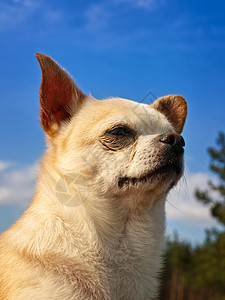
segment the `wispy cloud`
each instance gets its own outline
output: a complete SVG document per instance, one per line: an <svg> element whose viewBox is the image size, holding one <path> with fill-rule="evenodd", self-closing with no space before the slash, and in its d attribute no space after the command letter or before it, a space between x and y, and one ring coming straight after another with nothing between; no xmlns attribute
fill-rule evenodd
<svg viewBox="0 0 225 300"><path fill-rule="evenodd" d="M215 181L216 179L212 177L205 173L196 173L194 174L185 174L185 179L182 179L178 185L175 189L171 191L168 198L166 211L168 219L173 220L180 221L184 223L192 225L197 227L204 228L216 225L216 221L211 218L209 211L209 208L197 201L194 195L196 188L199 188L203 190L207 187L207 181L211 180Z"/></svg>
<svg viewBox="0 0 225 300"><path fill-rule="evenodd" d="M85 29L90 31L97 30L101 29L106 28L110 16L110 12L109 11L104 4L94 4L87 8L87 9L85 12L86 22Z"/></svg>
<svg viewBox="0 0 225 300"><path fill-rule="evenodd" d="M37 21L43 20L49 23L54 23L62 20L63 15L63 11L60 9L50 9L46 3L42 0L37 1L33 0L13 0L6 2L0 2L0 30L4 30L13 29L20 25L28 23L31 24L30 22L36 18L37 18ZM38 13L38 15L34 14Z"/></svg>
<svg viewBox="0 0 225 300"><path fill-rule="evenodd" d="M134 7L141 8L147 10L154 10L160 7L164 2L164 0L157 0L159 1L153 0L115 0L113 1L117 4L125 4L130 5Z"/></svg>
<svg viewBox="0 0 225 300"><path fill-rule="evenodd" d="M102 1L102 2L88 6L84 14L86 19L86 25L85 29L91 30L106 29L106 27L112 25L110 22L114 23L115 21L117 22L118 15L118 11L122 6L126 6L128 9L132 8L136 9L140 8L148 11L155 10L164 3L164 0L157 0L159 1L153 0L114 0L109 2Z"/></svg>
<svg viewBox="0 0 225 300"><path fill-rule="evenodd" d="M59 9L51 10L49 9L44 12L45 19L49 21L48 22L52 23L56 23L62 20L64 16L63 10Z"/></svg>
<svg viewBox="0 0 225 300"><path fill-rule="evenodd" d="M13 205L21 207L26 208L31 201L33 197L35 188L35 182L37 175L37 171L38 167L37 164L32 165L23 167L18 167L11 163L0 161L0 205Z"/></svg>
<svg viewBox="0 0 225 300"><path fill-rule="evenodd" d="M5 2L0 2L0 28L1 30L13 28L15 25L20 24L24 22L32 16L35 11L39 8L41 1L21 0L15 0L11 1Z"/></svg>
<svg viewBox="0 0 225 300"><path fill-rule="evenodd" d="M1 172L8 168L10 164L7 162L0 161L0 172Z"/></svg>

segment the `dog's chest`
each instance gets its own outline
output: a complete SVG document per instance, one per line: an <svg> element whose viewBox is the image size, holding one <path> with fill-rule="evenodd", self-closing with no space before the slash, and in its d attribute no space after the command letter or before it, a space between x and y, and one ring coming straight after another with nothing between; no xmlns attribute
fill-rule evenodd
<svg viewBox="0 0 225 300"><path fill-rule="evenodd" d="M82 281L90 294L90 299L117 300L122 300L152 299L149 297L152 293L151 289L154 285L154 280L152 272L152 260L150 256L150 250L147 246L138 248L138 244L136 245L127 244L126 241L121 241L120 245L116 248L112 249L106 253L95 251L97 249L91 249L81 256L76 258L76 261L71 260L67 266L65 266L66 261L64 261L64 265L61 266L57 265L56 272L60 276L54 277L58 287L61 283L63 277L69 291L72 288L73 299L77 299L76 296L79 289L79 283ZM65 300L68 295L65 288ZM99 295L100 298L95 298L95 295Z"/></svg>
<svg viewBox="0 0 225 300"><path fill-rule="evenodd" d="M89 269L95 270L95 278L104 289L104 293L106 293L106 299L126 300L139 299L151 299L149 295L153 295L156 282L155 278L159 267L159 259L161 252L159 249L161 246L160 240L158 246L154 243L152 239L155 239L151 226L140 226L139 227L135 226L129 229L116 240L112 239L105 244L100 244L96 247L90 248L83 259L85 260L84 264L89 265Z"/></svg>
<svg viewBox="0 0 225 300"><path fill-rule="evenodd" d="M151 289L154 287L155 283L154 274L155 276L156 264L157 260L156 253L152 248L150 236L145 232L135 238L133 236L125 235L109 248L96 246L92 245L93 247L78 256L74 262L73 258L70 262L65 260L61 270L59 264L57 267L57 273L60 268L60 282L63 276L68 285L68 289L71 287L75 294L77 293L77 283L84 282L89 291L95 291L103 300L122 300L151 299L150 296L153 293ZM66 268L64 263L68 264Z"/></svg>
<svg viewBox="0 0 225 300"><path fill-rule="evenodd" d="M150 237L144 232L141 236L128 240L126 239L121 242L118 248L111 251L105 266L105 269L110 286L110 289L113 294L111 299L146 299L147 296L151 295L150 287L154 286L154 278L156 270L159 268L158 258L160 254L152 248Z"/></svg>
<svg viewBox="0 0 225 300"><path fill-rule="evenodd" d="M151 222L141 222L129 224L122 234L111 235L106 239L97 241L95 234L91 235L88 243L80 246L78 240L81 241L84 239L77 239L76 248L70 260L64 261L64 267L61 269L58 264L56 274L59 270L61 280L63 276L65 281L75 294L77 290L77 282L84 282L89 291L97 290L102 299L113 300L151 299L151 297L154 293L156 285L156 278L160 265L160 260L162 244L162 233L164 226L154 227L152 223L153 219L151 217ZM65 264L67 265L65 273ZM56 279L58 283L58 275Z"/></svg>
<svg viewBox="0 0 225 300"><path fill-rule="evenodd" d="M110 288L111 294L112 299L142 299L141 295L145 292L146 288L145 283L150 281L151 273L151 269L149 260L145 257L134 252L134 249L132 253L122 252L117 252L113 258L109 259L106 265L106 272Z"/></svg>

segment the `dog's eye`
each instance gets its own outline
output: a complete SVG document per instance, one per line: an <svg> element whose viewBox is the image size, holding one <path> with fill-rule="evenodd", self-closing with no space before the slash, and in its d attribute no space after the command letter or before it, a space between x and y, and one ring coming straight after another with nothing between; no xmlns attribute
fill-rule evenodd
<svg viewBox="0 0 225 300"><path fill-rule="evenodd" d="M123 149L130 146L131 145L135 142L136 136L137 135L135 130L128 128L130 127L120 125L111 129L107 130L103 136L101 136L100 140L103 145L108 149L115 151Z"/></svg>
<svg viewBox="0 0 225 300"><path fill-rule="evenodd" d="M107 131L108 134L115 136L129 136L133 135L133 134L132 130L127 127L123 126L118 126L120 127L117 127L111 130Z"/></svg>

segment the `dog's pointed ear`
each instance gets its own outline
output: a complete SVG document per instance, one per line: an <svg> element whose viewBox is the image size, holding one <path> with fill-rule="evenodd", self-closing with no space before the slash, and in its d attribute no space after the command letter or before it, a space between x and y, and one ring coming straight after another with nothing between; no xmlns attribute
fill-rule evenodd
<svg viewBox="0 0 225 300"><path fill-rule="evenodd" d="M85 97L85 96L81 91L76 85L73 80L67 72L63 69L52 59L44 54L36 53L35 55L40 65L42 73L42 80L40 88L40 120L42 127L47 134L52 137L58 132L61 125L65 122L70 120L73 115L79 108Z"/></svg>
<svg viewBox="0 0 225 300"><path fill-rule="evenodd" d="M182 96L176 95L170 95L159 98L152 103L151 106L152 107L164 115L172 125L174 129L177 133L181 134L182 131L184 126L187 114L187 104L185 100Z"/></svg>

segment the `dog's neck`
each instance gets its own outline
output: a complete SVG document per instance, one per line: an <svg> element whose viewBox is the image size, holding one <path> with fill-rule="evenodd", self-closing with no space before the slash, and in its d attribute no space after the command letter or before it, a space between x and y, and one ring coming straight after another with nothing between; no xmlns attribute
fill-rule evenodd
<svg viewBox="0 0 225 300"><path fill-rule="evenodd" d="M98 197L90 191L89 195L89 202L84 199L79 199L84 202L74 206L67 206L62 203L56 193L56 185L61 176L47 164L42 164L43 171L41 173L38 183L36 198L33 205L41 205L43 209L47 212L51 211L51 218L57 217L57 220L63 220L64 224L66 221L76 234L80 234L82 239L85 238L90 240L98 240L100 245L104 245L104 249L112 249L121 244L121 240L137 244L147 243L146 238L153 240L162 239L164 232L164 199L159 200L155 199L148 199L149 204L148 207L136 209L132 212L127 210L128 204L134 202L140 206L147 197L151 197L151 193L145 193L136 195L131 193L124 194L124 195L112 198Z"/></svg>

